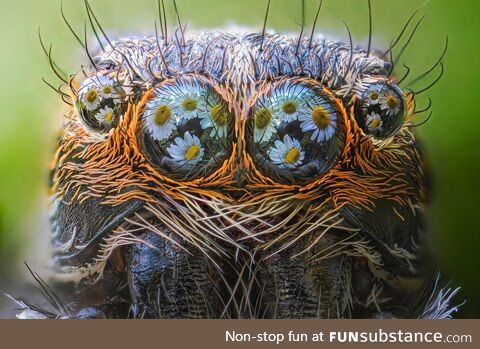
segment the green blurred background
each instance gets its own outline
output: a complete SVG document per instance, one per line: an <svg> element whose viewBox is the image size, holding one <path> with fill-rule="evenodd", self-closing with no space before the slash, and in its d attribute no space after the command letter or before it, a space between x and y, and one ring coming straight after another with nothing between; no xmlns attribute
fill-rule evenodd
<svg viewBox="0 0 480 349"><path fill-rule="evenodd" d="M0 31L2 80L0 86L0 289L12 291L13 285L27 278L21 261L27 261L36 267L45 264L48 247L47 191L48 163L54 151L54 138L62 119L62 105L58 97L41 81L41 77L57 83L40 48L37 32L39 25L47 46L52 41L55 60L68 72L75 72L87 59L61 20L59 0L34 0L12 1L0 0ZM434 177L433 201L430 210L433 250L445 273L451 276L463 289L461 296L468 299L459 316L480 317L480 287L479 172L479 140L476 122L480 120L479 109L479 2L475 0L432 0L420 13L428 15L402 59L412 69L411 78L421 73L435 61L443 49L445 34L449 37L449 49L444 60L445 74L442 80L420 99L420 106L425 104L428 96L432 97L434 113L430 121L417 130L423 140ZM182 21L187 21L189 29L220 28L231 25L247 26L260 31L267 1L251 0L177 0ZM155 0L91 0L92 5L111 37L133 34L152 34L156 5ZM325 0L316 30L342 40L349 40L341 19L349 24L355 42L360 45L367 43L368 23L367 0ZM374 47L385 49L414 10L422 4L424 0L372 0ZM301 20L301 0L272 0L268 27L278 31L298 31ZM81 0L64 0L64 9L73 26L81 33L86 15ZM317 4L315 0L306 0L306 24L309 31ZM176 22L171 2L166 0L172 28Z"/></svg>

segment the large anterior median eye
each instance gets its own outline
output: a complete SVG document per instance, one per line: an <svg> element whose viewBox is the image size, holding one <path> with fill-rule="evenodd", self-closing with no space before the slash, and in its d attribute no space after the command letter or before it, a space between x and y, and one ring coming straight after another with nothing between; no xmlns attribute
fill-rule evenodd
<svg viewBox="0 0 480 349"><path fill-rule="evenodd" d="M402 92L398 86L390 84L386 81L380 80L380 81L370 84L365 90L357 102L355 108L355 117L358 124L366 134L372 135L379 138L386 138L392 136L403 124L405 120L406 109L405 104L405 99Z"/></svg>
<svg viewBox="0 0 480 349"><path fill-rule="evenodd" d="M116 81L107 76L99 75L95 75L85 80L82 84L78 92L78 99L76 105L80 115L85 125L91 129L98 131L105 132L117 125L126 108L126 93L122 86Z"/></svg>
<svg viewBox="0 0 480 349"><path fill-rule="evenodd" d="M330 169L337 159L344 142L344 121L341 107L333 96L321 87L310 81L291 81L285 80L273 84L268 92L258 98L251 115L253 126L253 152L257 165L265 175L292 184L304 184L316 180L319 175Z"/></svg>
<svg viewBox="0 0 480 349"><path fill-rule="evenodd" d="M188 180L206 176L219 168L229 154L227 138L229 123L232 119L226 103L209 83L197 77L186 76L165 82L155 88L153 98L147 102L142 117L142 137L146 153L152 163L158 167L166 176L179 180Z"/></svg>

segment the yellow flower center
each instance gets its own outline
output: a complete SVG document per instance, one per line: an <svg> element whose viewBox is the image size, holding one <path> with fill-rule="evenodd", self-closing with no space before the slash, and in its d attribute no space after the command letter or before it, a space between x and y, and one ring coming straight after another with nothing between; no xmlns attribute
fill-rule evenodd
<svg viewBox="0 0 480 349"><path fill-rule="evenodd" d="M108 85L107 85L103 87L103 92L106 94L110 94L112 91L112 87Z"/></svg>
<svg viewBox="0 0 480 349"><path fill-rule="evenodd" d="M171 109L166 105L160 105L156 110L155 112L154 119L155 124L162 126L164 125L170 120L171 116Z"/></svg>
<svg viewBox="0 0 480 349"><path fill-rule="evenodd" d="M377 100L379 96L380 95L376 92L372 92L370 95L370 99L373 100Z"/></svg>
<svg viewBox="0 0 480 349"><path fill-rule="evenodd" d="M380 124L380 120L376 118L375 118L371 120L370 125L373 128L378 128Z"/></svg>
<svg viewBox="0 0 480 349"><path fill-rule="evenodd" d="M93 90L89 90L86 95L86 99L89 103L93 103L97 98L97 94L98 95L96 90L92 89Z"/></svg>
<svg viewBox="0 0 480 349"><path fill-rule="evenodd" d="M396 108L398 104L398 100L395 96L391 95L390 95L386 97L386 102L390 109L394 109Z"/></svg>
<svg viewBox="0 0 480 349"><path fill-rule="evenodd" d="M104 118L105 122L109 123L113 118L113 112L108 112L105 116Z"/></svg>
<svg viewBox="0 0 480 349"><path fill-rule="evenodd" d="M192 160L198 157L198 156L200 152L200 146L196 144L194 144L190 146L190 148L186 151L185 155L185 159L188 161Z"/></svg>
<svg viewBox="0 0 480 349"><path fill-rule="evenodd" d="M296 112L297 110L296 104L292 101L288 101L284 103L282 109L283 107L283 111L287 114L292 114Z"/></svg>
<svg viewBox="0 0 480 349"><path fill-rule="evenodd" d="M255 127L258 129L263 129L267 127L271 120L271 113L265 108L263 108L254 113L254 119Z"/></svg>
<svg viewBox="0 0 480 349"><path fill-rule="evenodd" d="M211 109L210 114L212 119L217 125L222 126L226 125L228 117L228 115L223 108L222 105L217 104Z"/></svg>
<svg viewBox="0 0 480 349"><path fill-rule="evenodd" d="M194 111L197 107L197 101L193 99L188 98L183 101L182 105L184 109L184 110L189 111Z"/></svg>
<svg viewBox="0 0 480 349"><path fill-rule="evenodd" d="M288 151L284 158L284 161L287 163L292 164L298 161L300 157L300 151L298 148L294 147Z"/></svg>
<svg viewBox="0 0 480 349"><path fill-rule="evenodd" d="M312 119L316 126L321 129L326 129L330 123L330 116L328 112L323 107L319 106L316 106L312 111Z"/></svg>

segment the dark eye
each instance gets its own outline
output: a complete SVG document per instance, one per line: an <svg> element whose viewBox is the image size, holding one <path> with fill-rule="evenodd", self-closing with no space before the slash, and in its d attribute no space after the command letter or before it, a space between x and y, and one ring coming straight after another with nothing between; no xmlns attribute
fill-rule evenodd
<svg viewBox="0 0 480 349"><path fill-rule="evenodd" d="M386 138L392 136L404 123L406 111L404 95L398 86L390 84L384 81L379 81L369 85L360 97L355 108L355 117L358 124L366 134L372 135L379 138Z"/></svg>
<svg viewBox="0 0 480 349"><path fill-rule="evenodd" d="M270 91L260 97L253 108L252 115L254 146L254 151L256 162L265 175L290 183L307 183L315 180L321 174L330 169L337 159L344 141L344 120L340 105L332 95L320 86L303 82L282 81L273 85Z"/></svg>
<svg viewBox="0 0 480 349"><path fill-rule="evenodd" d="M126 94L124 90L115 80L111 79L107 76L98 75L86 79L82 84L78 93L77 107L80 115L85 125L93 130L105 132L118 125L120 118L124 113L126 108Z"/></svg>
<svg viewBox="0 0 480 349"><path fill-rule="evenodd" d="M222 98L208 83L194 77L182 77L161 84L155 88L153 98L146 104L142 117L142 129L144 146L148 157L163 173L169 177L181 180L193 179L208 175L220 167L229 154L227 139L229 124L232 119L226 103Z"/></svg>

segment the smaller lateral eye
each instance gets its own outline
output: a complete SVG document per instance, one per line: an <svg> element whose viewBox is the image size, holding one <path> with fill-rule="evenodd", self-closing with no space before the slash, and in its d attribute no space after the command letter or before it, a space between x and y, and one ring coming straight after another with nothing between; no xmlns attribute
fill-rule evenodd
<svg viewBox="0 0 480 349"><path fill-rule="evenodd" d="M86 126L96 131L105 132L117 126L120 119L126 108L126 94L124 89L115 81L106 76L100 75L96 75L85 80L82 84L79 90L76 106L83 121Z"/></svg>
<svg viewBox="0 0 480 349"><path fill-rule="evenodd" d="M379 138L386 138L392 136L403 124L405 120L406 108L404 95L398 86L389 83L382 80L377 82L370 84L361 95L355 106L355 117L358 124L366 134L372 135Z"/></svg>

